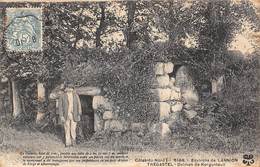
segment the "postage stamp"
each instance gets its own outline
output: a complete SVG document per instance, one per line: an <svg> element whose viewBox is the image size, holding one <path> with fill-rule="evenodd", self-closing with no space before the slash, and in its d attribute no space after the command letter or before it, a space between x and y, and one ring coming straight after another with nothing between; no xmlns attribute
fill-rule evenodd
<svg viewBox="0 0 260 167"><path fill-rule="evenodd" d="M9 51L20 52L41 51L42 49L42 9L40 8L7 8L6 11L6 29L5 34L6 46L6 50Z"/></svg>

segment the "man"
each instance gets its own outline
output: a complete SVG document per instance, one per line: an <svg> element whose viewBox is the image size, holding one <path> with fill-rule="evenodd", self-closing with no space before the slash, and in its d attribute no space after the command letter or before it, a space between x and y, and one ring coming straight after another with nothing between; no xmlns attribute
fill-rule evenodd
<svg viewBox="0 0 260 167"><path fill-rule="evenodd" d="M68 88L66 88L64 93L60 96L58 103L58 108L59 116L61 121L64 125L65 135L65 146L67 147L72 146L76 144L76 130L77 124L80 120L82 114L82 110L79 96L78 95L72 87L73 86L68 86Z"/></svg>

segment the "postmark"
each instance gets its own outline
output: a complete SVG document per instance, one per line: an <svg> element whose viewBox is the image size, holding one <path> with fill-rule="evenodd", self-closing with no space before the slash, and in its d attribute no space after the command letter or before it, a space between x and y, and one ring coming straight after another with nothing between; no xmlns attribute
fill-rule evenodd
<svg viewBox="0 0 260 167"><path fill-rule="evenodd" d="M41 51L42 49L42 9L40 8L7 8L6 11L6 29L5 34L6 46L6 50L8 51L21 52L30 52Z"/></svg>

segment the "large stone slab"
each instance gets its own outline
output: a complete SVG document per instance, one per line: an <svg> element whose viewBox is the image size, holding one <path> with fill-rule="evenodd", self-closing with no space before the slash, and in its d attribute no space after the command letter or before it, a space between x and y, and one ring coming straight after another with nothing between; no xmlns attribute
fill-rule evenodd
<svg viewBox="0 0 260 167"><path fill-rule="evenodd" d="M150 92L150 101L159 102L161 102L170 100L171 94L171 89L169 88L160 88L156 89L151 89Z"/></svg>
<svg viewBox="0 0 260 167"><path fill-rule="evenodd" d="M156 81L155 82L157 83L154 83L157 87L162 88L168 87L170 83L170 78L168 74L164 74L166 75L160 75L156 76Z"/></svg>
<svg viewBox="0 0 260 167"><path fill-rule="evenodd" d="M101 108L105 110L109 110L112 111L112 105L107 98L106 98L102 96L95 96L94 95L93 100L92 106L94 110L98 110L96 109Z"/></svg>
<svg viewBox="0 0 260 167"><path fill-rule="evenodd" d="M83 95L96 96L101 94L101 89L97 87L78 87L80 88L75 88L75 90L79 95Z"/></svg>
<svg viewBox="0 0 260 167"><path fill-rule="evenodd" d="M164 63L162 62L157 62L154 67L154 71L156 75L164 75Z"/></svg>

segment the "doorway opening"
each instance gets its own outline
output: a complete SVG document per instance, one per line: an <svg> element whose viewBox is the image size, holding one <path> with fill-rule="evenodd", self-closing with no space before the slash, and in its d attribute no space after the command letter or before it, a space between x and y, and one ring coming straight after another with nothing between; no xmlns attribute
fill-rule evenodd
<svg viewBox="0 0 260 167"><path fill-rule="evenodd" d="M93 96L84 95L80 95L80 99L82 108L81 125L82 132L84 137L84 139L90 139L94 133L94 111L92 105L93 100Z"/></svg>

